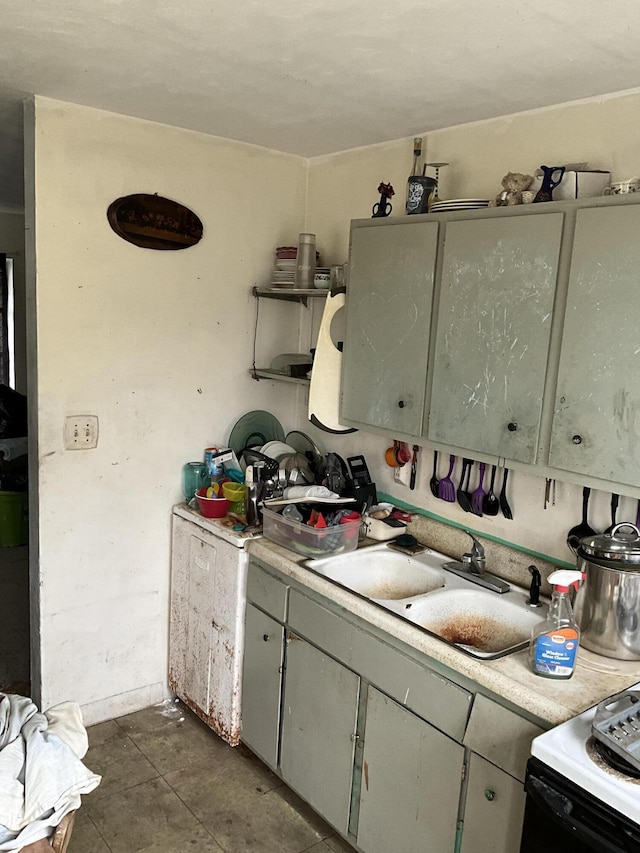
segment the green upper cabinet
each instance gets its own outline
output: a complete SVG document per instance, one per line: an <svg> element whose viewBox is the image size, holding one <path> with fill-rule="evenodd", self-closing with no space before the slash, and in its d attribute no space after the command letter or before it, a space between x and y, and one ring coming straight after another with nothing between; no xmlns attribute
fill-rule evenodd
<svg viewBox="0 0 640 853"><path fill-rule="evenodd" d="M428 435L431 441L525 463L535 463L537 450L564 213L550 213L453 221L446 225Z"/></svg>
<svg viewBox="0 0 640 853"><path fill-rule="evenodd" d="M640 297L640 205L579 209L577 216L550 449L550 464L556 468L594 476L610 482L637 486L640 481L640 342L639 319Z"/></svg>
<svg viewBox="0 0 640 853"><path fill-rule="evenodd" d="M438 223L425 221L408 222L404 220L397 223L352 222L346 334L343 359L341 420L350 425L373 426L416 436L421 434L424 404L438 230Z"/></svg>

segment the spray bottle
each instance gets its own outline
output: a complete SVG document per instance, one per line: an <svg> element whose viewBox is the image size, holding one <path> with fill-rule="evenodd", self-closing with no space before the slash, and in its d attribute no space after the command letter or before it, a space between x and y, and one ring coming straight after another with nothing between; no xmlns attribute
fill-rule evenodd
<svg viewBox="0 0 640 853"><path fill-rule="evenodd" d="M579 630L573 614L570 598L571 587L578 588L582 578L582 573L576 570L560 570L552 573L548 579L553 588L547 619L534 626L530 643L529 658L532 671L539 676L556 679L569 679L573 675L579 643Z"/></svg>

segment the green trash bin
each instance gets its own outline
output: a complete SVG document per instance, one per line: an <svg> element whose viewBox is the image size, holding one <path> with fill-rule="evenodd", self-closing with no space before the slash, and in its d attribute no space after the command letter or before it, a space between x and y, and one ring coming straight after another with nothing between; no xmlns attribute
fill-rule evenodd
<svg viewBox="0 0 640 853"><path fill-rule="evenodd" d="M28 505L27 492L0 491L0 547L17 546L27 544L28 540Z"/></svg>

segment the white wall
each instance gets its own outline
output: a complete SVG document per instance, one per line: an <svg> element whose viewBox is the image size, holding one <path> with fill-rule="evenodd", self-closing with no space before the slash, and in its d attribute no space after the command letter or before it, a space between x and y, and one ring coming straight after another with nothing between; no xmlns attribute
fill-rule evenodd
<svg viewBox="0 0 640 853"><path fill-rule="evenodd" d="M531 173L540 165L586 162L593 168L610 169L614 181L640 174L640 155L637 142L640 131L640 94L625 95L569 105L446 129L425 135L427 161L445 161L451 165L441 170L441 198L491 198L501 190L501 177L508 171ZM501 517L479 519L432 497L427 487L434 457L427 442L423 440L416 491L395 484L382 456L389 440L359 431L355 436L335 438L314 433L325 445L344 455L363 450L379 489L438 516L560 560L572 561L572 556L565 543L567 530L581 520L582 492L580 486L557 482L556 505L543 510L545 480L519 471L512 472L508 492L515 519L508 522ZM391 182L395 189L393 215L404 213L406 181L412 164L413 138L311 160L309 179L308 226L324 242L329 258L338 263L347 257L350 219L370 217L380 181ZM609 525L610 493L592 492L590 523L602 529ZM622 497L617 520L636 520L636 499ZM440 463L441 476L446 470L447 458Z"/></svg>
<svg viewBox="0 0 640 853"><path fill-rule="evenodd" d="M294 241L304 225L306 162L293 156L39 97L35 99L35 155L26 165L35 186L35 219L37 353L33 350L32 377L37 380L39 522L33 538L39 545L41 635L42 707L70 697L83 705L88 723L143 706L163 696L166 682L171 505L181 500L180 475L184 461L201 458L205 446L226 441L231 426L244 411L263 408L278 414L286 428L293 428L296 390L282 383L256 382L249 377L255 308L250 286L267 281L275 246ZM204 223L205 234L198 246L177 252L139 249L117 237L107 224L106 211L113 199L135 192L157 193L188 205ZM98 448L88 451L63 450L63 418L73 414L97 414L101 428ZM297 349L298 321L281 333L267 315L266 337L279 335L273 352Z"/></svg>

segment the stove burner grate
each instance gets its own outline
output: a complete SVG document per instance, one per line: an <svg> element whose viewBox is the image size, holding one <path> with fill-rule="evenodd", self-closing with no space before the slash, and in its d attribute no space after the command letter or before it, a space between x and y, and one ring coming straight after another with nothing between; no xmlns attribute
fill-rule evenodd
<svg viewBox="0 0 640 853"><path fill-rule="evenodd" d="M640 779L640 771L631 765L603 743L597 739L593 737L593 745L595 750L602 760L615 770L633 779Z"/></svg>

